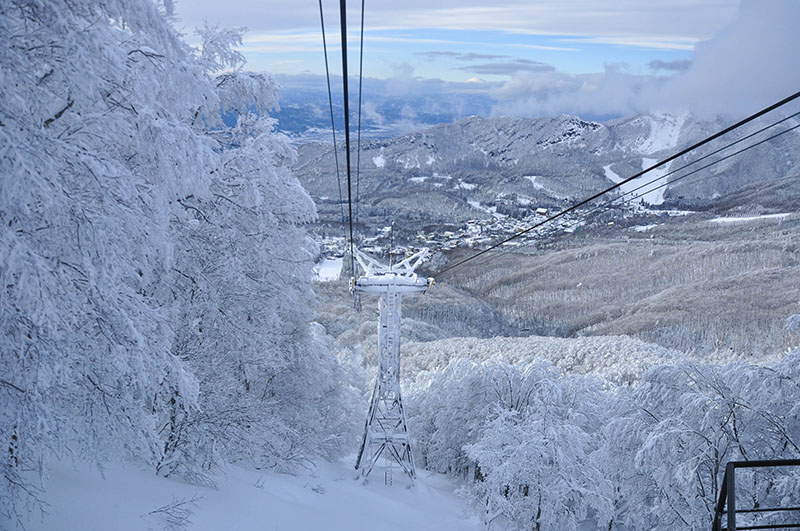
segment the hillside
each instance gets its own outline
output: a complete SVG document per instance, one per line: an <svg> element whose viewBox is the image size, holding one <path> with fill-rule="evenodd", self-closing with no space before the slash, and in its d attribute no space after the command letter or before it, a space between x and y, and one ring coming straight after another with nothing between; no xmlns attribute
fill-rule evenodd
<svg viewBox="0 0 800 531"><path fill-rule="evenodd" d="M519 218L531 215L537 208L557 209L588 196L729 125L725 119L697 120L688 115L650 114L600 123L565 115L552 118L489 118L473 117L392 139L362 142L360 157L358 220L368 234L391 218L408 230L417 230L426 225L457 225L470 219L491 217L493 211ZM674 207L693 209L708 206L709 200L750 187L782 180L794 172L794 160L800 148L800 134L794 131L706 170L700 179L687 179L669 186L656 198L645 198L657 205L665 201ZM318 205L322 222L339 220L338 192L331 145L323 143L300 144L294 170ZM740 131L670 164L666 170L673 170L771 122L765 119L744 131ZM798 123L797 117L772 132Z"/></svg>
<svg viewBox="0 0 800 531"><path fill-rule="evenodd" d="M781 216L763 215L717 217L702 213L674 218L652 218L638 223L588 227L581 235L561 239L556 243L466 264L448 280L500 311L506 318L535 333L559 336L629 334L680 351L691 350L707 353L729 348L743 355L774 353L794 346L796 340L784 328L784 319L798 310L800 290L794 280L800 270L800 218L795 210Z"/></svg>

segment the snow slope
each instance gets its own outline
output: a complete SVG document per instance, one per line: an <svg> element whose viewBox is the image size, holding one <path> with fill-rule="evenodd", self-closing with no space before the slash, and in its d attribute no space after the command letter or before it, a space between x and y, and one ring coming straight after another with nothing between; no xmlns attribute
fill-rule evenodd
<svg viewBox="0 0 800 531"><path fill-rule="evenodd" d="M341 256L337 258L324 258L314 266L314 280L319 281L331 281L338 280L341 272L343 259Z"/></svg>
<svg viewBox="0 0 800 531"><path fill-rule="evenodd" d="M782 220L787 217L792 215L792 213L780 213L776 214L771 214L758 216L744 217L721 217L708 220L711 222L720 224L743 223L764 220Z"/></svg>
<svg viewBox="0 0 800 531"><path fill-rule="evenodd" d="M651 205L658 205L664 203L664 187L658 188L664 183L660 180L668 171L668 166L661 166L634 180L624 184L620 188L627 201L631 198L640 196L647 203ZM621 183L624 179L612 170L610 164L603 167L606 178L616 184ZM658 161L656 159L642 158L642 170L650 167ZM652 184L644 186L647 183L652 181Z"/></svg>
<svg viewBox="0 0 800 531"><path fill-rule="evenodd" d="M217 488L195 486L155 476L151 471L117 465L107 467L103 474L87 465L77 466L55 464L43 498L47 505L43 517L37 511L25 525L27 530L132 531L170 529L205 531L233 530L286 531L346 531L369 530L394 531L426 530L449 531L477 531L480 527L478 519L469 514L466 504L453 494L454 485L443 476L422 471L416 485L410 489L396 467L393 474L394 486L384 485L383 470L376 466L367 485L354 478L353 464L356 458L352 456L339 463L319 463L314 471L303 471L295 476L231 468L217 480ZM172 513L185 525L170 525L169 515L156 511L172 502L187 502ZM0 521L0 528L16 531L20 528ZM182 509L188 509L190 513L184 521L177 513Z"/></svg>
<svg viewBox="0 0 800 531"><path fill-rule="evenodd" d="M687 113L682 113L676 116L656 113L657 114L645 115L638 118L648 127L648 134L636 141L633 150L644 155L652 154L666 150L675 148L679 142L681 130L689 117Z"/></svg>

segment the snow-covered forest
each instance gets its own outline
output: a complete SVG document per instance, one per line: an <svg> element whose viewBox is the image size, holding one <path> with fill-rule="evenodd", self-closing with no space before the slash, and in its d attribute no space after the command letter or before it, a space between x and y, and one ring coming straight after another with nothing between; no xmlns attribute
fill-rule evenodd
<svg viewBox="0 0 800 531"><path fill-rule="evenodd" d="M450 475L462 485L461 494L470 500L489 530L601 529L628 530L704 529L710 526L726 463L731 460L797 459L800 452L800 348L756 357L726 350L712 355L678 351L626 336L552 337L447 337L453 332L460 334L465 320L492 318L485 314L475 318L464 312L451 322L437 318L438 327L409 317L403 323L404 342L402 360L411 429L416 441L418 467ZM800 499L800 475L790 470L774 469L739 475L742 507L795 506ZM322 305L317 316L332 333L340 333L335 346L346 351L360 345L369 367L375 363L375 315L364 309L357 340L342 301L338 306L330 300L333 285L317 286ZM797 315L780 322L799 343ZM427 297L438 298L444 288L438 288ZM336 315L341 328L332 327Z"/></svg>
<svg viewBox="0 0 800 531"><path fill-rule="evenodd" d="M315 206L286 167L294 151L283 136L275 133L267 112L277 104L277 88L268 76L240 72L241 56L230 48L240 40L239 32L201 28L202 50L191 50L169 24L171 2L131 1L22 1L0 2L0 175L0 215L3 229L0 257L2 345L0 349L0 432L5 452L0 506L6 523L23 517L46 489L46 461L51 458L104 460L120 457L146 463L157 474L202 483L212 481L214 468L231 461L261 468L291 469L299 463L338 455L352 419L353 398L320 328L311 326L313 295L310 282L315 246L301 226L315 217ZM238 122L230 128L221 122L220 110L239 112Z"/></svg>
<svg viewBox="0 0 800 531"><path fill-rule="evenodd" d="M800 452L800 349L776 363L764 366L736 362L719 366L689 362L659 365L647 371L634 386L618 386L596 376L566 373L545 360L513 364L501 355L482 362L456 359L440 370L419 374L413 391L412 418L425 468L462 476L489 529L656 529L660 530L709 528L724 466L728 460L796 458ZM739 478L755 506L795 505L800 491L800 476L772 470Z"/></svg>
<svg viewBox="0 0 800 531"><path fill-rule="evenodd" d="M0 327L0 447L4 454L0 484L0 529L46 528L51 487L70 489L59 467L66 463L119 473L118 463L131 464L135 485L169 477L187 497L144 514L168 515L161 528L190 529L187 506L196 504L187 486L210 490L257 471L254 487L269 494L240 498L265 504L251 523L263 528L276 513L282 529L302 529L304 525L357 526L352 510L365 486L336 469L357 450L376 361L378 320L372 301L356 314L345 279L312 284L312 267L321 254L307 227L318 218L315 204L293 173L297 147L275 128L280 89L269 75L249 72L239 51L244 30L205 26L196 30L197 48L174 28L173 0L0 0ZM680 252L683 241L654 253L652 241L613 246L595 241L554 249L545 275L531 254L522 268L514 255L503 257L503 270L473 270L458 282L438 286L422 301L409 300L403 323L403 381L410 430L422 486L378 502L384 512L415 504L412 520L392 519L392 525L422 525L446 496L429 496L429 484L442 491L455 485L475 517L447 513L447 529L526 530L699 530L710 526L725 464L734 459L800 458L800 318L794 310L794 281L775 271L797 268L797 248L788 229L767 246L756 238L745 247L714 242ZM749 506L800 505L800 475L773 470L739 475ZM781 301L719 322L719 294L762 291L762 272L781 277ZM641 299L655 294L674 292L653 306L662 328L631 318L626 337L605 321ZM607 281L628 275L620 255L660 257L646 291ZM339 523L291 519L296 500L318 502ZM708 314L699 320L683 315L682 301L699 286L707 288ZM598 268L605 271L589 290L572 280ZM540 336L514 337L533 322ZM728 271L740 282L710 284Z"/></svg>

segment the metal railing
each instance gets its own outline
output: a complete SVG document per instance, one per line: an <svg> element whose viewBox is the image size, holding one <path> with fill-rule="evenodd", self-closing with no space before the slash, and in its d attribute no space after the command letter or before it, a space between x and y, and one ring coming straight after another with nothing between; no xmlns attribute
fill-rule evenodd
<svg viewBox="0 0 800 531"><path fill-rule="evenodd" d="M766 460L744 461L732 461L727 463L716 507L712 531L736 531L770 529L779 529L800 528L800 522L790 523L747 525L738 527L736 523L736 515L744 513L779 513L789 511L800 511L800 507L787 507L740 509L736 508L736 495L735 469L740 468L764 468L794 466L800 467L800 459L793 459L789 460ZM726 515L727 527L723 527L723 515Z"/></svg>

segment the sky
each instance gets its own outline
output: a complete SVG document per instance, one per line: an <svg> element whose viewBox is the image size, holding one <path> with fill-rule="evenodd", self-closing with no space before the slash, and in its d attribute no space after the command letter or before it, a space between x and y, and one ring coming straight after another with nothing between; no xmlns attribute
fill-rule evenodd
<svg viewBox="0 0 800 531"><path fill-rule="evenodd" d="M540 116L564 113L593 116L619 116L637 112L688 110L698 114L742 114L756 110L800 89L800 0L483 0L408 0L372 2L366 0L363 76L387 81L410 94L440 91L440 95L469 92L487 96L492 102L491 114ZM285 76L324 76L325 66L317 1L176 0L176 25L194 45L193 28L206 23L227 27L248 27L240 50L247 60L247 69ZM341 57L338 2L323 0L326 33L331 71L341 73ZM357 73L361 2L348 1L348 51L350 74Z"/></svg>

